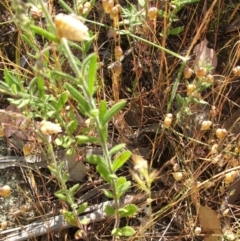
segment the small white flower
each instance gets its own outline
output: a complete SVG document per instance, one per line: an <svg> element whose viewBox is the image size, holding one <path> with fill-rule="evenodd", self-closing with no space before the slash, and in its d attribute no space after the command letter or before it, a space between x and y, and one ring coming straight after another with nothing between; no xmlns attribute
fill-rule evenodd
<svg viewBox="0 0 240 241"><path fill-rule="evenodd" d="M57 15L56 14L54 21L56 26L57 34L59 38L65 38L69 40L76 41L81 41L88 40L90 39L88 31L88 27L82 22L80 20L77 16L70 15L66 15L61 13Z"/></svg>
<svg viewBox="0 0 240 241"><path fill-rule="evenodd" d="M59 124L51 123L53 122L43 120L40 124L40 132L41 130L42 134L49 135L56 134L60 132L62 132L62 130Z"/></svg>

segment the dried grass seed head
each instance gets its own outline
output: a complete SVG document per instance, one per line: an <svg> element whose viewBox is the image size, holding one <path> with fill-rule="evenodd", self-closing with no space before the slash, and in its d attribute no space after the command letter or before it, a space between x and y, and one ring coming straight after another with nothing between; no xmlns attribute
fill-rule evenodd
<svg viewBox="0 0 240 241"><path fill-rule="evenodd" d="M41 133L45 135L49 135L56 134L62 132L62 130L59 124L51 123L53 122L42 120L44 121L40 122L40 131L43 132Z"/></svg>
<svg viewBox="0 0 240 241"><path fill-rule="evenodd" d="M69 40L76 41L81 41L88 40L90 39L88 31L88 27L81 21L79 17L72 15L66 15L61 13L57 15L56 15L54 20L56 28L56 33L59 38L65 38Z"/></svg>

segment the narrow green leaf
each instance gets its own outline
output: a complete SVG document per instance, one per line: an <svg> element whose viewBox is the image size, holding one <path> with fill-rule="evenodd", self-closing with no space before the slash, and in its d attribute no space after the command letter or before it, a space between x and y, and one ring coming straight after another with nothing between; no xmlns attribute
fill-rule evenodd
<svg viewBox="0 0 240 241"><path fill-rule="evenodd" d="M59 112L63 107L66 102L67 102L68 98L68 96L66 92L64 92L60 95L56 108Z"/></svg>
<svg viewBox="0 0 240 241"><path fill-rule="evenodd" d="M9 87L11 86L12 82L10 75L9 70L5 68L4 71L4 79L6 83L7 83Z"/></svg>
<svg viewBox="0 0 240 241"><path fill-rule="evenodd" d="M131 183L130 181L126 181L126 178L125 177L122 177L118 178L118 179L116 183L116 187L117 197L120 198L128 189L129 191L130 185L131 187Z"/></svg>
<svg viewBox="0 0 240 241"><path fill-rule="evenodd" d="M110 155L113 155L120 151L127 146L126 145L125 143L121 143L117 145L116 145L112 148L111 149L109 152Z"/></svg>
<svg viewBox="0 0 240 241"><path fill-rule="evenodd" d="M54 167L48 166L48 168L51 172L53 174L56 176L57 175L57 171Z"/></svg>
<svg viewBox="0 0 240 241"><path fill-rule="evenodd" d="M107 105L106 100L102 100L99 106L99 117L101 122L103 119L103 118L107 112Z"/></svg>
<svg viewBox="0 0 240 241"><path fill-rule="evenodd" d="M86 209L88 206L88 204L86 203L82 203L77 210L77 212L79 215L83 213Z"/></svg>
<svg viewBox="0 0 240 241"><path fill-rule="evenodd" d="M55 35L49 32L48 31L37 26L32 24L31 26L30 24L30 29L34 32L38 34L51 41L58 43L60 43L60 39Z"/></svg>
<svg viewBox="0 0 240 241"><path fill-rule="evenodd" d="M122 209L121 207L118 211L121 218L124 217L129 217L133 216L137 214L137 210L138 210L137 206L133 204L129 204L125 205Z"/></svg>
<svg viewBox="0 0 240 241"><path fill-rule="evenodd" d="M82 135L78 135L77 137L76 135L77 142L78 144L93 143L99 143L99 139L95 137L91 136Z"/></svg>
<svg viewBox="0 0 240 241"><path fill-rule="evenodd" d="M45 99L45 94L44 85L44 81L43 77L41 77L39 76L37 80L39 94L42 99Z"/></svg>
<svg viewBox="0 0 240 241"><path fill-rule="evenodd" d="M136 232L133 228L129 226L125 226L125 227L120 228L119 233L123 234L120 236L124 236L129 237L133 236Z"/></svg>
<svg viewBox="0 0 240 241"><path fill-rule="evenodd" d="M94 93L94 87L96 79L97 65L97 55L95 53L88 55L84 60L82 70L83 72L84 80L87 84L86 86L89 96L92 96ZM86 65L90 64L89 65L89 66Z"/></svg>
<svg viewBox="0 0 240 241"><path fill-rule="evenodd" d="M85 99L82 94L71 85L69 83L65 83L65 86L66 88L74 99L78 102L79 106L85 111L83 112L89 113L90 111L90 107L88 103Z"/></svg>
<svg viewBox="0 0 240 241"><path fill-rule="evenodd" d="M104 126L110 121L113 116L114 116L125 106L126 102L127 101L122 100L118 102L111 107L107 112L103 118L102 123L101 121L102 126Z"/></svg>
<svg viewBox="0 0 240 241"><path fill-rule="evenodd" d="M102 190L104 194L107 198L113 199L114 197L112 192L106 189L102 189Z"/></svg>
<svg viewBox="0 0 240 241"><path fill-rule="evenodd" d="M168 34L171 35L177 35L183 31L184 30L184 26L178 26L180 27L173 28L168 31Z"/></svg>
<svg viewBox="0 0 240 241"><path fill-rule="evenodd" d="M17 95L18 93L17 86L14 84L11 85L11 90L14 95Z"/></svg>
<svg viewBox="0 0 240 241"><path fill-rule="evenodd" d="M76 191L77 191L79 187L79 183L76 184L70 188L69 189L69 193L72 197Z"/></svg>
<svg viewBox="0 0 240 241"><path fill-rule="evenodd" d="M117 157L113 162L113 169L114 173L116 171L125 164L126 161L130 158L131 154L131 152L129 151L125 151L118 156Z"/></svg>
<svg viewBox="0 0 240 241"><path fill-rule="evenodd" d="M104 211L108 216L114 215L115 213L115 212L114 208L109 205L106 205Z"/></svg>
<svg viewBox="0 0 240 241"><path fill-rule="evenodd" d="M0 92L4 94L11 95L12 95L11 90L7 83L4 82L0 80Z"/></svg>
<svg viewBox="0 0 240 241"><path fill-rule="evenodd" d="M78 223L74 216L75 215L71 212L64 210L62 213L62 214L66 220L70 225L78 227Z"/></svg>
<svg viewBox="0 0 240 241"><path fill-rule="evenodd" d="M68 202L68 200L66 196L66 194L65 196L62 192L61 194L59 191L54 194L54 195L61 200L66 201L64 202Z"/></svg>
<svg viewBox="0 0 240 241"><path fill-rule="evenodd" d="M78 80L77 80L73 77L70 75L60 71L55 70L51 70L51 75L53 79L59 78L61 79L68 80L73 83L78 84Z"/></svg>
<svg viewBox="0 0 240 241"><path fill-rule="evenodd" d="M98 172L102 177L103 179L109 183L110 182L110 178L109 177L110 173L106 166L101 164L98 164L96 168Z"/></svg>
<svg viewBox="0 0 240 241"><path fill-rule="evenodd" d="M30 95L35 95L36 91L37 79L37 77L36 77L32 79L28 86L28 88Z"/></svg>
<svg viewBox="0 0 240 241"><path fill-rule="evenodd" d="M103 159L104 158L98 155L90 155L86 157L88 162L92 164L98 165L99 164L105 164L105 160Z"/></svg>
<svg viewBox="0 0 240 241"><path fill-rule="evenodd" d="M82 225L86 225L90 223L91 219L87 218L84 218L80 221Z"/></svg>

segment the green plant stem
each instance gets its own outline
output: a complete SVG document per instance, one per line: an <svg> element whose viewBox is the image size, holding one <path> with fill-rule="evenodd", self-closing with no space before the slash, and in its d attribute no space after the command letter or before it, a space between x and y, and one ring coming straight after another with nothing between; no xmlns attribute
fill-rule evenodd
<svg viewBox="0 0 240 241"><path fill-rule="evenodd" d="M108 149L107 142L104 137L104 133L102 132L102 128L107 128L106 126L102 126L98 115L97 117L94 117L100 139L103 152L103 155L106 161L110 174L115 174L112 168L112 163ZM64 46L64 52L70 63L72 68L77 76L81 77L80 75L80 71L74 59L66 39L62 39L62 42ZM119 208L119 201L117 196L116 187L116 182L117 181L113 180L110 183L111 187L112 187L114 199L116 214L115 224L114 227L118 229L120 222L120 216L118 212ZM90 109L96 110L95 109L97 108L93 97L89 95L87 88L87 84L86 83L82 83L82 87L83 93L89 103ZM116 240L117 236L116 238L114 235L113 240Z"/></svg>
<svg viewBox="0 0 240 241"><path fill-rule="evenodd" d="M73 55L68 44L68 43L67 39L63 38L62 39L62 43L64 47L65 52L64 50L64 52L69 61L69 62L71 65L71 66L77 77L77 79L80 75L80 71L73 57Z"/></svg>
<svg viewBox="0 0 240 241"><path fill-rule="evenodd" d="M46 139L45 143L47 143L47 149L49 157L50 157L51 163L56 171L56 177L57 179L60 183L61 188L66 196L69 203L72 209L74 216L79 228L83 231L83 238L84 240L88 240L88 237L86 232L79 218L76 208L73 208L73 207L75 203L71 195L70 195L65 182L62 174L62 170L59 167L59 165L56 160L55 155L53 148L53 147ZM44 138L43 136L42 138Z"/></svg>
<svg viewBox="0 0 240 241"><path fill-rule="evenodd" d="M121 30L120 33L128 35L134 38L135 39L137 39L148 44L157 48L165 52L170 54L175 57L180 59L185 62L189 60L189 57L185 57L178 54L170 50L163 47L152 42L138 36L133 34L129 31L125 30Z"/></svg>
<svg viewBox="0 0 240 241"><path fill-rule="evenodd" d="M170 98L167 105L167 113L169 113L170 112L173 101L176 95L177 89L179 85L179 81L180 82L183 70L186 64L187 63L183 62L180 68L175 81L173 87L170 97Z"/></svg>

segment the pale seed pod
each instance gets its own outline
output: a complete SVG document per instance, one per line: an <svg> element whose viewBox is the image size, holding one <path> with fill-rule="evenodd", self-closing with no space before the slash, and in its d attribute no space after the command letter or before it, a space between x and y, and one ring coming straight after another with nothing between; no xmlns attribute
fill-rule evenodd
<svg viewBox="0 0 240 241"><path fill-rule="evenodd" d="M189 84L187 87L187 96L191 96L192 94L196 89L197 88L195 84Z"/></svg>
<svg viewBox="0 0 240 241"><path fill-rule="evenodd" d="M232 183L235 179L237 175L237 172L236 171L233 171L226 173L224 179L225 183L228 184Z"/></svg>
<svg viewBox="0 0 240 241"><path fill-rule="evenodd" d="M10 186L6 185L2 186L4 187L0 187L0 196L4 197L8 197L11 193L11 189Z"/></svg>
<svg viewBox="0 0 240 241"><path fill-rule="evenodd" d="M83 230L79 230L74 234L74 238L78 240L82 238L83 236Z"/></svg>
<svg viewBox="0 0 240 241"><path fill-rule="evenodd" d="M216 130L216 134L217 138L221 139L225 137L227 134L227 130L225 129L219 128Z"/></svg>
<svg viewBox="0 0 240 241"><path fill-rule="evenodd" d="M102 0L102 6L105 12L107 11L108 7L108 0Z"/></svg>
<svg viewBox="0 0 240 241"><path fill-rule="evenodd" d="M3 221L2 223L1 221L1 229L3 230L7 229L7 225L8 225L7 221Z"/></svg>
<svg viewBox="0 0 240 241"><path fill-rule="evenodd" d="M194 231L195 235L197 235L201 234L202 230L201 227L196 227Z"/></svg>
<svg viewBox="0 0 240 241"><path fill-rule="evenodd" d="M116 61L119 60L120 60L120 59L123 54L122 48L120 46L116 46L115 49L115 57Z"/></svg>
<svg viewBox="0 0 240 241"><path fill-rule="evenodd" d="M173 170L174 172L178 172L180 169L180 165L177 163L176 162L173 166Z"/></svg>
<svg viewBox="0 0 240 241"><path fill-rule="evenodd" d="M22 205L19 210L21 214L25 214L28 210L27 206L26 205Z"/></svg>
<svg viewBox="0 0 240 241"><path fill-rule="evenodd" d="M172 173L173 176L176 181L181 181L183 177L183 173L181 172L176 172Z"/></svg>
<svg viewBox="0 0 240 241"><path fill-rule="evenodd" d="M188 79L192 76L194 72L191 68L187 67L186 67L183 72L184 76L184 78Z"/></svg>
<svg viewBox="0 0 240 241"><path fill-rule="evenodd" d="M204 121L201 123L201 130L209 130L212 124L212 122L208 120Z"/></svg>
<svg viewBox="0 0 240 241"><path fill-rule="evenodd" d="M214 157L211 159L211 163L214 164L214 165L219 163L222 158L222 157L221 153L220 155L218 155Z"/></svg>
<svg viewBox="0 0 240 241"><path fill-rule="evenodd" d="M228 215L228 214L230 210L229 208L228 208L224 210L222 214L224 216Z"/></svg>
<svg viewBox="0 0 240 241"><path fill-rule="evenodd" d="M122 63L119 61L117 61L113 63L112 68L113 71L116 76L119 76L121 74L122 70Z"/></svg>
<svg viewBox="0 0 240 241"><path fill-rule="evenodd" d="M214 118L218 115L219 111L217 110L216 106L212 106L209 114L210 114L211 117Z"/></svg>
<svg viewBox="0 0 240 241"><path fill-rule="evenodd" d="M118 16L119 12L119 10L117 6L115 6L111 9L110 14L110 18L112 19Z"/></svg>
<svg viewBox="0 0 240 241"><path fill-rule="evenodd" d="M207 69L202 67L199 67L196 71L196 75L198 78L202 78L202 77L206 76L207 72Z"/></svg>
<svg viewBox="0 0 240 241"><path fill-rule="evenodd" d="M232 70L234 75L240 77L240 66L237 66L232 69L234 70Z"/></svg>
<svg viewBox="0 0 240 241"><path fill-rule="evenodd" d="M156 19L157 15L157 11L158 11L156 7L152 7L148 9L148 13L147 14L149 19L152 20Z"/></svg>
<svg viewBox="0 0 240 241"><path fill-rule="evenodd" d="M25 144L24 143L23 150L24 156L29 156L27 155L31 154L34 148L34 143L33 142L29 142Z"/></svg>
<svg viewBox="0 0 240 241"><path fill-rule="evenodd" d="M165 118L163 123L163 127L165 128L169 128L171 126L173 118L173 115L170 113L168 113Z"/></svg>
<svg viewBox="0 0 240 241"><path fill-rule="evenodd" d="M76 41L81 41L88 40L90 39L87 26L83 24L80 20L80 19L75 16L71 15L66 15L61 13L57 15L56 16L54 20L56 27L56 33L59 38L65 38L69 40Z"/></svg>
<svg viewBox="0 0 240 241"><path fill-rule="evenodd" d="M212 84L214 80L214 77L210 74L209 73L206 77L206 82L210 84Z"/></svg>
<svg viewBox="0 0 240 241"><path fill-rule="evenodd" d="M105 13L109 14L114 6L114 1L112 0L108 0L106 1L102 1L103 6Z"/></svg>
<svg viewBox="0 0 240 241"><path fill-rule="evenodd" d="M84 8L83 4L79 4L78 7L78 11L79 15L82 15L83 13Z"/></svg>
<svg viewBox="0 0 240 241"><path fill-rule="evenodd" d="M218 149L218 144L213 144L211 148L211 153L213 154L217 153Z"/></svg>

